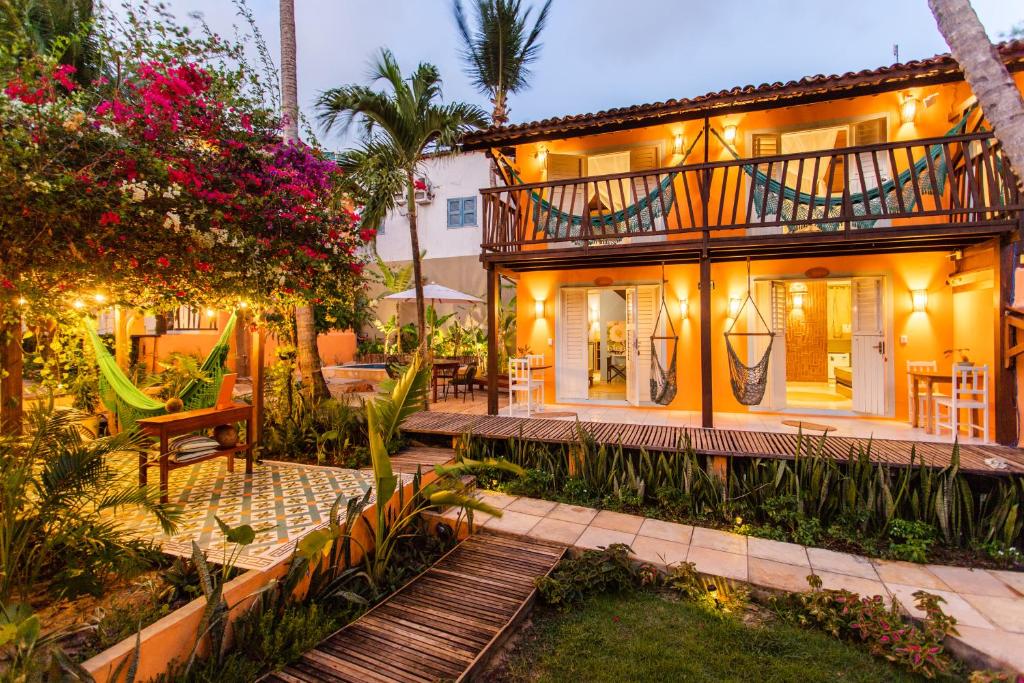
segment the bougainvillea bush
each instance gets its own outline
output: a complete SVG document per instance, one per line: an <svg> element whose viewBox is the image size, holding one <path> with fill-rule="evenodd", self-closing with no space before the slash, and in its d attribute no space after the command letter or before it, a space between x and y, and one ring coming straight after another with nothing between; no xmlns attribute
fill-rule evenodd
<svg viewBox="0 0 1024 683"><path fill-rule="evenodd" d="M0 299L11 316L22 306L44 313L48 307L66 306L74 296L101 290L112 300L147 309L171 308L182 303L229 306L242 299L270 308L289 306L299 301L333 303L354 301L361 287L358 220L339 193L340 171L320 151L305 145L281 143L280 122L266 87L244 61L241 48L214 35L193 36L145 4L116 22L116 34L99 24L101 76L83 83L75 67L46 56L7 48L0 52L0 112L4 133L0 140Z"/></svg>

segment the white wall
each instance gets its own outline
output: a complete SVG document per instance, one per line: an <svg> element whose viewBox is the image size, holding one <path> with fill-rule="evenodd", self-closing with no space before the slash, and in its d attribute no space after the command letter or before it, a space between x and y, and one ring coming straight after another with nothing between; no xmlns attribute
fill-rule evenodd
<svg viewBox="0 0 1024 683"><path fill-rule="evenodd" d="M428 160L424 165L424 174L433 187L434 198L431 203L417 205L417 224L421 250L427 250L426 259L462 256L479 256L481 240L482 209L479 192L480 188L489 186L489 161L483 152L472 152L450 157ZM411 260L411 254L407 218L403 209L389 215L384 222L384 229L377 239L377 251L387 262ZM447 228L447 199L476 197L476 227Z"/></svg>

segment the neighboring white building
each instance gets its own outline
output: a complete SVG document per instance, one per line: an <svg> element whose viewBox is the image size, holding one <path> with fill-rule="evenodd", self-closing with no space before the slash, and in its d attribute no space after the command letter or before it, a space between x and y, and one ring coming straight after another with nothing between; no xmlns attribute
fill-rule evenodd
<svg viewBox="0 0 1024 683"><path fill-rule="evenodd" d="M425 283L434 282L485 299L486 289L485 272L480 261L482 230L480 188L490 185L490 161L483 152L472 152L457 155L430 159L423 166L422 178L428 190L417 192L417 223L420 249L426 252L422 264ZM376 243L377 253L391 266L407 264L412 261L407 212L404 205L388 215L378 232ZM481 321L485 313L483 305L470 307L463 306L458 309ZM404 321L414 320L414 307L408 303L398 309ZM379 308L378 317L389 317L394 309ZM451 312L455 307L443 305L436 307L441 314Z"/></svg>

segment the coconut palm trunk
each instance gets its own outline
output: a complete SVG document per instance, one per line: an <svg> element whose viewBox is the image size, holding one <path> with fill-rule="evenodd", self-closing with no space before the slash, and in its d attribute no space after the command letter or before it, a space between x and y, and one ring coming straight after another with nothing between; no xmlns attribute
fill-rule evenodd
<svg viewBox="0 0 1024 683"><path fill-rule="evenodd" d="M282 111L284 120L283 138L286 143L299 144L298 122L299 116L297 85L297 55L294 0L280 0L281 70ZM317 335L312 307L308 304L298 304L294 311L296 330L296 350L299 369L306 387L313 399L317 400L329 397L329 392L321 370L322 365L317 345Z"/></svg>
<svg viewBox="0 0 1024 683"><path fill-rule="evenodd" d="M417 329L420 357L425 360L428 358L429 345L426 333L425 314L425 302L423 286L422 269L417 222L417 206L415 200L415 175L411 172L407 172L408 190L408 217L412 257L414 287L416 295L416 307Z"/></svg>
<svg viewBox="0 0 1024 683"><path fill-rule="evenodd" d="M968 0L928 0L940 31L961 68L985 115L1011 164L1017 172L1018 186L1024 191L1024 99L987 35L985 29Z"/></svg>

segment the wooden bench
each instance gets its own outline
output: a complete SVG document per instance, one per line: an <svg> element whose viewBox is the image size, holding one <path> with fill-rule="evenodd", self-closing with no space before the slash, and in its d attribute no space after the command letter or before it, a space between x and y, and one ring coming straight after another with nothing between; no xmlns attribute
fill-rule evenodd
<svg viewBox="0 0 1024 683"><path fill-rule="evenodd" d="M143 433L159 439L159 451L156 463L150 461L146 452L139 455L139 486L145 486L148 482L148 467L159 464L161 502L166 503L168 499L168 489L169 471L188 466L217 457L227 457L228 472L234 472L234 455L244 452L246 460L246 474L252 474L252 443L241 443L229 448L218 449L206 455L178 462L173 459L169 447L171 437L226 424L245 422L247 439L252 436L253 406L242 403L235 403L225 408L208 408L167 414L138 420L138 424Z"/></svg>

